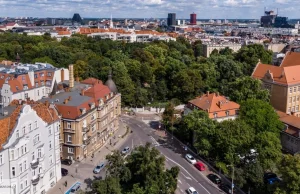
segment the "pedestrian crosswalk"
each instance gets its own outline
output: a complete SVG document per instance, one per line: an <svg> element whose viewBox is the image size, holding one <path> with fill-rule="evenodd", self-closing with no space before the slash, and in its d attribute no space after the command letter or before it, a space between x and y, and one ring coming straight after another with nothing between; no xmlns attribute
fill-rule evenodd
<svg viewBox="0 0 300 194"><path fill-rule="evenodd" d="M152 143L156 148L156 146L160 146L160 144L156 141L154 137L150 136L151 141L152 139Z"/></svg>

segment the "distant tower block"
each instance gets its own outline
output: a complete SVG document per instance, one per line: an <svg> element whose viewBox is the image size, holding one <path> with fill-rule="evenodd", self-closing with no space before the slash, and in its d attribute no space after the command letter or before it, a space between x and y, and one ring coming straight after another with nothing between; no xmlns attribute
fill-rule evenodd
<svg viewBox="0 0 300 194"><path fill-rule="evenodd" d="M110 28L113 28L113 21L112 16L111 14L110 24Z"/></svg>
<svg viewBox="0 0 300 194"><path fill-rule="evenodd" d="M197 15L195 13L191 13L193 14L190 14L190 25L196 25L197 23Z"/></svg>
<svg viewBox="0 0 300 194"><path fill-rule="evenodd" d="M72 88L74 87L74 73L73 64L70 64L69 67L69 87Z"/></svg>
<svg viewBox="0 0 300 194"><path fill-rule="evenodd" d="M73 16L72 21L75 22L81 23L82 21L82 19L80 15L78 14L80 13L75 13Z"/></svg>

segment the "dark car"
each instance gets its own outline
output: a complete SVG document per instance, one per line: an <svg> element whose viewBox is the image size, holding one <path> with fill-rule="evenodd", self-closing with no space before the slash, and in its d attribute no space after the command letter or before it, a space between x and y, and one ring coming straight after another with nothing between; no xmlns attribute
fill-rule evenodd
<svg viewBox="0 0 300 194"><path fill-rule="evenodd" d="M61 168L61 172L62 176L66 176L68 174L68 170L63 168Z"/></svg>
<svg viewBox="0 0 300 194"><path fill-rule="evenodd" d="M226 194L232 194L232 189L230 185L225 184L221 184L220 187L220 189L224 191ZM234 191L233 193L235 193Z"/></svg>
<svg viewBox="0 0 300 194"><path fill-rule="evenodd" d="M62 159L61 162L62 164L67 165L71 165L72 164L72 160L68 159Z"/></svg>
<svg viewBox="0 0 300 194"><path fill-rule="evenodd" d="M265 173L264 176L264 183L269 184L274 184L276 182L280 182L280 180L275 173L269 172L267 173Z"/></svg>
<svg viewBox="0 0 300 194"><path fill-rule="evenodd" d="M218 185L222 184L221 183L221 179L216 175L214 174L210 174L206 176L209 178L207 179L209 179L214 183Z"/></svg>

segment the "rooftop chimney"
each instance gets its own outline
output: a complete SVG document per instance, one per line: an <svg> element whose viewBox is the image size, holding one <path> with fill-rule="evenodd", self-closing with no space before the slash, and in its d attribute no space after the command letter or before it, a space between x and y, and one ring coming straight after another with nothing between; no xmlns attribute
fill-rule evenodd
<svg viewBox="0 0 300 194"><path fill-rule="evenodd" d="M218 91L216 94L216 96L219 96L220 95Z"/></svg>
<svg viewBox="0 0 300 194"><path fill-rule="evenodd" d="M61 81L64 81L64 73L65 73L63 68L61 71Z"/></svg>
<svg viewBox="0 0 300 194"><path fill-rule="evenodd" d="M79 77L77 75L76 80L76 82L79 82Z"/></svg>
<svg viewBox="0 0 300 194"><path fill-rule="evenodd" d="M84 96L84 89L81 90L81 95Z"/></svg>
<svg viewBox="0 0 300 194"><path fill-rule="evenodd" d="M64 104L67 104L68 103L68 99L65 99L64 102Z"/></svg>
<svg viewBox="0 0 300 194"><path fill-rule="evenodd" d="M209 95L209 91L207 91L207 97Z"/></svg>
<svg viewBox="0 0 300 194"><path fill-rule="evenodd" d="M45 106L48 108L49 107L49 103L46 99L45 104Z"/></svg>
<svg viewBox="0 0 300 194"><path fill-rule="evenodd" d="M72 88L74 87L74 75L73 64L70 64L69 67L69 87Z"/></svg>

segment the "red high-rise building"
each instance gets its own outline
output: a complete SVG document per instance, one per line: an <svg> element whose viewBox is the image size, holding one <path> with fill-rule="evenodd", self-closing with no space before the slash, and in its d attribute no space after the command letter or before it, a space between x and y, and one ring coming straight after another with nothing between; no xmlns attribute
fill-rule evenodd
<svg viewBox="0 0 300 194"><path fill-rule="evenodd" d="M196 25L197 21L195 20L197 20L196 17L197 17L195 13L191 13L193 14L190 14L190 25Z"/></svg>

